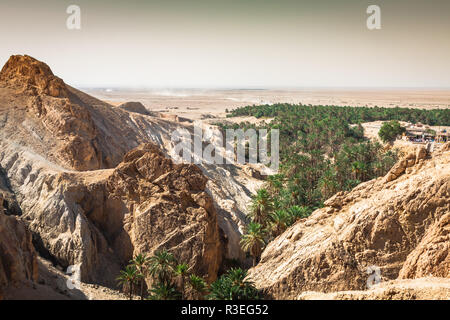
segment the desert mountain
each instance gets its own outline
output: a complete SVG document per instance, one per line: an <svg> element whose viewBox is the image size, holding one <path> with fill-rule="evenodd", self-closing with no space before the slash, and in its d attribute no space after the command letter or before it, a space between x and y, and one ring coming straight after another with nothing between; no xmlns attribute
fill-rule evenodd
<svg viewBox="0 0 450 320"><path fill-rule="evenodd" d="M25 235L33 244L39 254L64 271L69 265L80 266L82 281L115 287L118 272L134 254L145 252L150 254L161 248L170 249L179 258L192 266L194 271L212 281L217 275L221 261L225 258L246 258L239 246L239 239L246 220L244 212L251 192L260 181L246 176L242 168L231 166L220 168L204 165L176 164L170 157L173 147L171 132L184 125L162 119L134 104L115 107L74 89L55 76L47 65L29 56L12 56L0 72L0 182L6 186L0 193L9 216L1 215L2 230L8 226L9 234L5 234L2 242L14 247L3 252L24 252L17 255L17 265L24 267L23 271L2 270L2 286L17 278L31 278L35 268L30 260L34 254L29 242L14 243L8 239ZM4 266L11 266L9 255L1 259Z"/></svg>
<svg viewBox="0 0 450 320"><path fill-rule="evenodd" d="M124 154L133 148L146 141L154 141L148 132L151 126L158 122L135 123L128 113L89 96L67 85L60 79L55 77L47 65L28 56L12 56L0 73L0 81L1 93L0 108L3 118L2 135L4 140L10 139L17 143L30 147L32 151L65 168L76 170L94 170L114 167L121 161ZM161 125L157 127L163 128L168 126Z"/></svg>
<svg viewBox="0 0 450 320"><path fill-rule="evenodd" d="M159 147L167 156L171 156L174 144L171 140L171 133L180 127L192 131L192 127L188 127L184 124L163 119L158 114L148 113L140 103L130 103L115 107L71 87L55 76L47 65L29 56L12 56L0 73L0 157L5 173L5 177L13 187L21 206L25 206L23 196L28 190L23 186L24 178L33 167L32 180L42 184L45 179L39 179L47 174L57 174L61 172L113 169L122 161L125 154L143 143L152 142ZM223 240L225 244L225 256L230 259L245 259L245 255L240 248L239 241L247 220L245 214L251 193L257 188L261 181L245 174L241 167L232 165L212 166L201 164L199 166L208 179L205 190L211 195L218 215L219 226L223 233ZM33 202L40 202L38 193L32 192L36 198Z"/></svg>
<svg viewBox="0 0 450 320"><path fill-rule="evenodd" d="M390 292L401 292L396 296L405 298L403 288L413 295L416 289L416 297L427 297L426 293L418 293L420 281L426 285L440 283L444 288L434 290L449 298L448 281L440 281L435 278L450 278L450 145L448 144L430 154L422 146L415 152L409 154L395 165L386 176L360 184L350 192L337 194L325 202L325 207L317 210L308 218L299 221L267 246L258 265L249 271L249 277L269 296L277 299L314 298L387 298ZM378 268L381 282L399 279L398 282L369 292L343 293L326 295L315 293L304 293L313 291L325 293L353 290L366 290L369 276ZM408 284L406 279L416 279L425 277L435 277L428 283L425 279Z"/></svg>

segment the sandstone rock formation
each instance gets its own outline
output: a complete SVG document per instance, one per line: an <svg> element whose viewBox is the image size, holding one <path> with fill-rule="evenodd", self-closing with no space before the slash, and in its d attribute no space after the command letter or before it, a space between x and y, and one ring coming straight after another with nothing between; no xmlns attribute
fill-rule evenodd
<svg viewBox="0 0 450 320"><path fill-rule="evenodd" d="M429 159L420 147L416 154L412 154L403 159L384 177L363 183L350 192L340 193L325 202L325 207L317 210L308 218L298 222L267 246L258 265L249 271L249 278L270 297L294 299L303 292L310 291L330 292L348 290L366 290L369 267L376 266L380 268L381 280L385 281L399 278L414 278L426 276L449 277L449 246L448 229L450 206L450 152L446 151L435 152Z"/></svg>
<svg viewBox="0 0 450 320"><path fill-rule="evenodd" d="M113 107L101 101L91 97L65 84L59 79L65 91L64 95L51 94L49 90L50 84L57 80L47 65L28 56L13 56L5 65L0 73L0 125L3 139L7 139L27 146L33 151L53 162L68 169L81 170L91 170L115 167L122 159L123 155L143 142L150 141L158 142L158 137L152 136L149 129L154 123L150 121L146 123L137 115L137 119L122 109ZM16 88L33 88L20 91Z"/></svg>
<svg viewBox="0 0 450 320"><path fill-rule="evenodd" d="M442 218L432 225L431 225L418 245L408 256L399 274L399 278L404 279L410 279L429 276L432 275L437 277L450 278L450 209Z"/></svg>

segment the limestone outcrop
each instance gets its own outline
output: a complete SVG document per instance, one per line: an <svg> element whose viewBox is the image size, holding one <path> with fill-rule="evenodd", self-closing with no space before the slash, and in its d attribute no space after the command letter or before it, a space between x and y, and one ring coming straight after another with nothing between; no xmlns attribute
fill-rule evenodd
<svg viewBox="0 0 450 320"><path fill-rule="evenodd" d="M411 279L425 277L431 275L444 278L450 278L450 211L448 211L442 218L432 225L431 225L418 245L408 256L399 274L399 278L404 279Z"/></svg>
<svg viewBox="0 0 450 320"><path fill-rule="evenodd" d="M89 96L67 85L60 79L54 76L51 70L46 64L28 56L12 56L0 72L0 125L3 139L9 139L28 147L45 158L65 168L80 171L102 169L115 167L122 159L123 155L140 144L149 140L156 142L155 137L148 133L148 129L153 123L145 123L140 119L134 120L131 114L119 108L114 108L106 103Z"/></svg>
<svg viewBox="0 0 450 320"><path fill-rule="evenodd" d="M387 176L363 183L349 192L339 193L325 202L325 207L317 210L308 218L298 222L268 245L262 255L260 263L249 271L249 278L270 297L278 299L294 299L303 292L311 291L330 292L350 290L365 290L368 279L375 268L379 268L381 281L416 278L428 276L449 278L449 241L450 185L450 151L436 151L430 157L420 147L417 152L400 161Z"/></svg>

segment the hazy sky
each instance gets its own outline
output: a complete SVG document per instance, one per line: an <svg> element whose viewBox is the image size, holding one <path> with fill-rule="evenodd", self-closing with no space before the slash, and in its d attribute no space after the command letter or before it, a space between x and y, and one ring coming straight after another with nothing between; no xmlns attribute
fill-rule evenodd
<svg viewBox="0 0 450 320"><path fill-rule="evenodd" d="M4 64L11 54L28 54L49 64L53 71L68 83L80 87L96 86L101 87L125 86L153 87L316 87L356 86L369 87L450 87L450 0L444 0L294 0L197 0L146 0L110 1L80 0L42 0L38 1L0 0L0 64ZM371 3L381 6L382 30L369 31L366 26L366 9ZM66 29L67 8L71 3L81 6L81 30Z"/></svg>

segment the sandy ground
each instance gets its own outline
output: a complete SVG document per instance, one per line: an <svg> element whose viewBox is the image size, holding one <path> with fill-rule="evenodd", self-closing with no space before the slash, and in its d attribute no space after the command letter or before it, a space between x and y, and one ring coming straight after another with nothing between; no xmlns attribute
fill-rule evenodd
<svg viewBox="0 0 450 320"><path fill-rule="evenodd" d="M82 88L87 93L116 105L129 101L138 101L142 103L150 110L173 114L190 119L205 119L209 117L224 117L226 109L230 110L237 107L255 104L268 104L280 102L285 103L299 103L317 105L364 106L426 108L426 109L441 108L450 108L450 90L431 90L419 89L415 90L409 89L375 90L361 89L357 90L343 89L333 89L274 90L204 90L198 89L184 90L180 89L174 90L136 90L114 89L96 89Z"/></svg>

